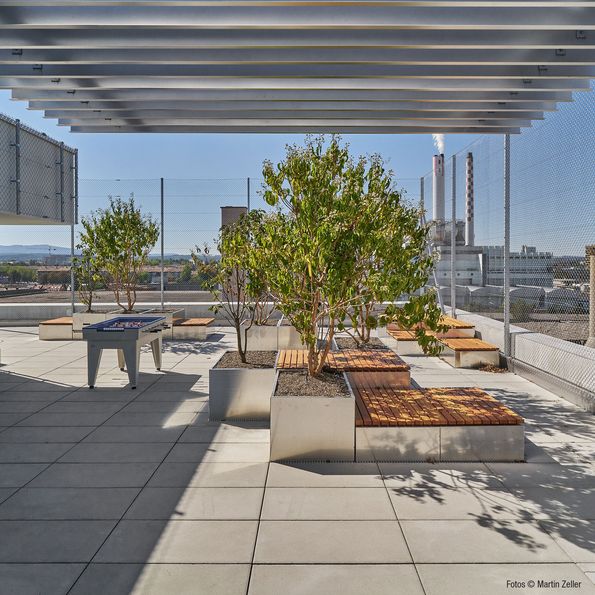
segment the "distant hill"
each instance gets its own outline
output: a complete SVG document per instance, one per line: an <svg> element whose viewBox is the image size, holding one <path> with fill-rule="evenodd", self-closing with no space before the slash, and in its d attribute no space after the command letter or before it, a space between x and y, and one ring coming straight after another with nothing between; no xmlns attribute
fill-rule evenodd
<svg viewBox="0 0 595 595"><path fill-rule="evenodd" d="M70 254L70 248L63 247L44 244L39 244L37 245L0 245L0 255L20 255L40 254L49 255L51 250L51 255L66 255Z"/></svg>

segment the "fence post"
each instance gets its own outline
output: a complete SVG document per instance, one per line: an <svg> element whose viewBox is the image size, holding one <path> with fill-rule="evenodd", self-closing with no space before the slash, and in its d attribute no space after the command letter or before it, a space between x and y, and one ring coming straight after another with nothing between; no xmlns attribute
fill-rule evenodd
<svg viewBox="0 0 595 595"><path fill-rule="evenodd" d="M75 249L75 224L78 223L78 150L74 150L72 172L74 178L73 183L72 209L71 234L71 302L72 314L75 313L75 275L74 269Z"/></svg>
<svg viewBox="0 0 595 595"><path fill-rule="evenodd" d="M161 270L160 281L160 296L161 310L164 310L164 287L165 283L164 272L164 179L163 176L160 180L160 217L161 221L160 246L160 266Z"/></svg>
<svg viewBox="0 0 595 595"><path fill-rule="evenodd" d="M247 177L247 211L250 212L251 208L251 194L250 181L250 177Z"/></svg>
<svg viewBox="0 0 595 595"><path fill-rule="evenodd" d="M456 318L456 155L452 155L452 174L451 219L451 257L450 261L451 271L451 313L452 317Z"/></svg>
<svg viewBox="0 0 595 595"><path fill-rule="evenodd" d="M15 178L15 208L17 216L21 214L21 153L20 134L21 126L20 121L18 118L15 122Z"/></svg>
<svg viewBox="0 0 595 595"><path fill-rule="evenodd" d="M503 290L504 294L503 298L504 318L504 354L507 359L511 357L510 317L510 182L511 156L510 135L505 133L504 140L504 264L504 285Z"/></svg>
<svg viewBox="0 0 595 595"><path fill-rule="evenodd" d="M60 198L60 218L61 222L65 222L64 203L64 144L62 141L59 146L59 155L60 177L60 188L59 192Z"/></svg>

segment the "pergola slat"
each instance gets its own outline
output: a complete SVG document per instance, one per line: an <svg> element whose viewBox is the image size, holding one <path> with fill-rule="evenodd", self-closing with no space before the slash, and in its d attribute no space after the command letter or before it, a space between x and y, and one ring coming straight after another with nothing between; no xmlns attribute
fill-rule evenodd
<svg viewBox="0 0 595 595"><path fill-rule="evenodd" d="M12 88L13 98L29 100L31 109L38 109L77 132L357 132L375 133L440 132L514 133L556 108L556 102L572 100L572 92L589 89L595 73L595 4L584 0L319 0L60 0L50 3L33 0L5 0L0 3L0 88Z"/></svg>

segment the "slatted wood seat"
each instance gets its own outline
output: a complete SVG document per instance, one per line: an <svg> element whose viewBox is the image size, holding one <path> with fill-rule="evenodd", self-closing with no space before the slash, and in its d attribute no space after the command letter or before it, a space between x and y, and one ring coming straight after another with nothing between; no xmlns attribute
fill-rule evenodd
<svg viewBox="0 0 595 595"><path fill-rule="evenodd" d="M193 327L208 326L216 320L213 318L175 318L173 321L173 326L184 327Z"/></svg>
<svg viewBox="0 0 595 595"><path fill-rule="evenodd" d="M41 322L40 325L68 325L68 324L72 325L73 321L72 317L64 316L66 317L61 317L44 321Z"/></svg>
<svg viewBox="0 0 595 595"><path fill-rule="evenodd" d="M380 383L377 373L372 379L366 372L349 373L348 377L356 398L356 427L400 427L515 425L524 423L521 417L483 390L475 388L451 388L405 389L394 387L388 377Z"/></svg>
<svg viewBox="0 0 595 595"><path fill-rule="evenodd" d="M467 368L478 367L484 365L499 365L499 349L497 346L475 338L443 338L439 340L444 347L440 357L455 367L463 367Z"/></svg>
<svg viewBox="0 0 595 595"><path fill-rule="evenodd" d="M365 350L354 349L350 350L343 350L329 353L326 364L327 369L335 371L364 371L377 372L381 371L408 372L410 368L403 360L390 350ZM278 369L303 369L307 367L308 351L299 349L297 350L280 350L277 365Z"/></svg>
<svg viewBox="0 0 595 595"><path fill-rule="evenodd" d="M415 335L412 331L406 330L393 330L389 329L388 334L393 338L399 341L417 341Z"/></svg>
<svg viewBox="0 0 595 595"><path fill-rule="evenodd" d="M442 316L440 320L440 324L448 327L448 330L438 333L428 330L427 332L440 338L460 338L473 337L475 332L475 328L473 324L465 321L448 316ZM387 324L387 332L392 335L394 331L406 331L411 332L412 329L405 328L398 324ZM426 328L424 324L420 323L417 327L422 328ZM401 340L408 340L404 338Z"/></svg>
<svg viewBox="0 0 595 595"><path fill-rule="evenodd" d="M214 318L174 318L172 325L172 338L185 340L186 339L205 340L207 334L206 330L208 326L212 324L215 320Z"/></svg>

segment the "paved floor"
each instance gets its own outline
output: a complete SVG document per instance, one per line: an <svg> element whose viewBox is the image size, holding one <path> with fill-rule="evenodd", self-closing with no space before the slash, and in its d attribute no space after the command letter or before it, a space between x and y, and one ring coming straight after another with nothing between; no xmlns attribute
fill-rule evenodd
<svg viewBox="0 0 595 595"><path fill-rule="evenodd" d="M146 353L140 389L130 392L111 352L104 356L97 390L85 389L86 364L82 342L39 342L34 329L0 329L0 503L0 594L59 593L117 595L121 593L237 595L320 595L566 593L595 593L595 418L518 376L453 369L436 359L410 358L413 379L421 386L481 386L526 417L528 464L328 464L293 466L268 463L268 429L257 424L209 424L207 411L208 369L232 338L220 332L203 344L169 343L166 347L162 374L150 369L151 357Z"/></svg>

